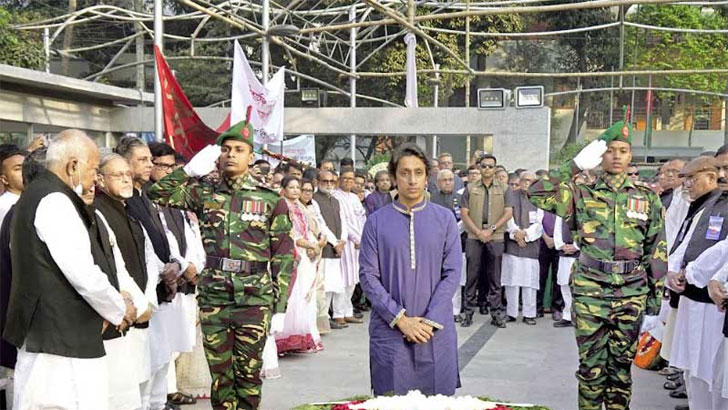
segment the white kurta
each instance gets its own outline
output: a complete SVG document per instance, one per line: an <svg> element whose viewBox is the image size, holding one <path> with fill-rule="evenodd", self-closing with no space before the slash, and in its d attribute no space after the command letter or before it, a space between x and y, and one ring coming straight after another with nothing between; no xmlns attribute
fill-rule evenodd
<svg viewBox="0 0 728 410"><path fill-rule="evenodd" d="M34 225L39 238L46 244L52 258L71 285L98 314L113 325L121 325L126 309L122 296L110 283L106 274L94 264L88 232L70 199L62 193L51 193L42 199L37 208ZM85 410L106 410L108 403L106 358L85 359L66 357L51 354L26 352L24 346L19 349L15 373L15 388L13 408L19 410L54 408Z"/></svg>
<svg viewBox="0 0 728 410"><path fill-rule="evenodd" d="M19 195L11 192L5 191L0 197L0 225L10 209L19 199Z"/></svg>
<svg viewBox="0 0 728 410"><path fill-rule="evenodd" d="M687 192L682 189L682 187L679 187L672 192L673 197L669 207L666 209L665 216L665 229L667 245L667 249L669 252L672 248L676 237L684 220L685 220L691 201Z"/></svg>
<svg viewBox="0 0 728 410"><path fill-rule="evenodd" d="M128 332L126 336L104 341L108 372L108 378L109 410L121 410L136 409L142 406L139 385L142 381L139 367L131 364L144 360L145 350L139 348L138 337ZM96 210L97 214L107 230L114 257L120 291L125 291L129 293L137 310L137 319L151 306L145 294L138 286L128 272L121 251L117 245L118 241L116 235L101 212Z"/></svg>
<svg viewBox="0 0 728 410"><path fill-rule="evenodd" d="M355 246L361 242L361 237L366 217L366 211L359 200L358 196L350 192L345 192L339 189L333 191L333 195L339 202L341 210L340 214L342 224L347 226L348 235L346 244L341 259L342 272L344 284L347 288L354 286L359 283L359 251Z"/></svg>
<svg viewBox="0 0 728 410"><path fill-rule="evenodd" d="M572 267L577 258L568 256L559 256L557 279L557 284L561 286L568 286ZM566 244L563 239L563 234L562 229L563 223L563 219L557 216L555 221L554 232L554 246L556 250L562 250ZM574 246L578 249L578 244L573 243Z"/></svg>
<svg viewBox="0 0 728 410"><path fill-rule="evenodd" d="M713 377L713 363L723 338L722 331L724 313L720 312L714 304L708 304L694 301L684 297L680 297L675 323L670 355L671 365L689 371L690 376L700 378L710 385ZM711 266L715 266L716 244L707 250L694 261L688 264L686 271L686 278L689 283L698 287L704 287L718 269L712 271L705 269ZM679 271L682 265L685 252L703 211L699 211L694 217L693 222L683 241L673 253L668 256L668 270L675 272ZM728 257L723 262L728 262Z"/></svg>
<svg viewBox="0 0 728 410"><path fill-rule="evenodd" d="M501 281L501 286L512 286L527 287L539 290L539 283L540 267L538 259L519 257L504 253L502 258ZM543 231L542 221L543 215L543 211L539 209L536 214L537 222L532 223L529 227L525 229L526 235L526 242L534 242L541 238ZM512 217L507 224L507 230L511 239L514 239L514 234L520 229Z"/></svg>
<svg viewBox="0 0 728 410"><path fill-rule="evenodd" d="M170 353L191 352L194 346L195 340L195 329L194 324L189 321L188 314L188 310L184 301L185 295L177 293L171 302L163 305L158 314L157 322L164 327L165 337L167 341ZM169 228L163 213L160 211L159 216L165 231L170 250L170 258L179 262L181 266L180 271L180 276L194 261L188 259L189 249L186 250L186 254L182 255L179 245L176 238ZM201 272L204 266L195 266ZM187 226L183 234L187 235ZM171 354L169 360L171 360Z"/></svg>

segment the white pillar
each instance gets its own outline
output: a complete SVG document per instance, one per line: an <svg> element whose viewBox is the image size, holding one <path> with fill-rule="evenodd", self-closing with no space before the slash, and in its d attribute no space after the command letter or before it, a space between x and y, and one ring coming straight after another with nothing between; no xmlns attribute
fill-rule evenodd
<svg viewBox="0 0 728 410"><path fill-rule="evenodd" d="M268 33L270 21L270 4L269 0L263 0L262 3L263 10L262 11L262 23L263 27L264 35L262 43L262 72L263 76L262 81L263 85L267 85L269 77L270 66L269 68L270 53Z"/></svg>
<svg viewBox="0 0 728 410"><path fill-rule="evenodd" d="M49 32L49 28L45 27L43 31L43 44L44 48L45 66L45 71L46 73L50 73L50 49Z"/></svg>
<svg viewBox="0 0 728 410"><path fill-rule="evenodd" d="M158 141L163 141L163 136L164 128L163 121L162 90L158 70L155 69L155 80L154 84L155 100L154 112L155 116L155 139ZM154 43L159 48L160 52L164 52L163 41L163 0L154 0Z"/></svg>
<svg viewBox="0 0 728 410"><path fill-rule="evenodd" d="M353 27L350 30L350 56L349 61L350 69L350 73L355 74L356 72L356 37L357 29ZM356 107L356 78L352 76L349 81L350 83L350 107ZM350 154L355 166L356 166L356 135L352 134L350 137ZM356 8L354 4L349 8L349 21L352 23L356 21Z"/></svg>
<svg viewBox="0 0 728 410"><path fill-rule="evenodd" d="M434 85L434 90L433 107L437 108L439 106L439 72L435 72L435 77L438 81ZM438 140L437 135L432 135L432 158L436 158L438 149L437 148ZM439 70L439 64L435 64L434 67L437 70Z"/></svg>

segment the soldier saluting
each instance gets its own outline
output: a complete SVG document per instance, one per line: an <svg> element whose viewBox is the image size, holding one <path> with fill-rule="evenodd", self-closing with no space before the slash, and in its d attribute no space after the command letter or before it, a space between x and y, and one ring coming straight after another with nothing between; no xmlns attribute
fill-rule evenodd
<svg viewBox="0 0 728 410"><path fill-rule="evenodd" d="M247 118L218 136L216 143L203 149L183 168L175 171L150 188L148 196L157 204L194 211L200 219L203 243L207 257L206 267L200 275L198 300L204 347L212 378L211 403L214 410L245 409L256 409L260 406L262 354L269 328L272 332L282 330L293 260L293 243L289 233L292 228L285 200L279 198L278 194L257 182L247 170L254 159L253 148L254 129L250 122L250 106ZM199 178L214 171L218 159L222 175L219 182L209 182Z"/></svg>
<svg viewBox="0 0 728 410"><path fill-rule="evenodd" d="M626 110L624 120L616 123L581 151L575 158L544 179L536 182L529 189L530 200L538 207L556 214L566 221L581 252L571 271L570 285L573 295L573 316L579 356L579 367L576 375L579 382L578 401L579 409L601 409L603 402L607 409L629 409L631 393L631 367L635 352L643 313L656 314L659 308L662 279L667 269L666 243L663 234L662 206L659 197L645 185L630 180L625 171L632 158L632 131ZM601 164L602 173L592 184L575 184L572 179L581 171L592 169Z"/></svg>

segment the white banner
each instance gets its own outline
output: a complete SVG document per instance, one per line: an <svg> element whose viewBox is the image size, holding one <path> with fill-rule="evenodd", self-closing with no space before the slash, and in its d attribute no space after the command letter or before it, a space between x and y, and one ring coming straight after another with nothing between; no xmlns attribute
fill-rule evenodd
<svg viewBox="0 0 728 410"><path fill-rule="evenodd" d="M316 166L316 152L315 139L314 135L301 135L292 139L284 140L282 144L280 142L268 145L268 150L272 152L281 154L302 163L305 163L314 167ZM278 162L275 158L265 158L271 163L272 167L277 166ZM283 149L281 153L281 144Z"/></svg>
<svg viewBox="0 0 728 410"><path fill-rule="evenodd" d="M256 130L255 142L259 144L275 144L283 140L284 100L285 80L285 68L281 67L278 71L268 82L266 86L262 85L251 68L240 45L236 39L234 53L231 105L231 126L245 119L248 106L253 105L253 111L251 121Z"/></svg>

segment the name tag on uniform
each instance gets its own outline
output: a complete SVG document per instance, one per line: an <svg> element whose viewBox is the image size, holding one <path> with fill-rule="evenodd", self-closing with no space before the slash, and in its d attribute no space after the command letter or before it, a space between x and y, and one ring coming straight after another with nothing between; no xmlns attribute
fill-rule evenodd
<svg viewBox="0 0 728 410"><path fill-rule="evenodd" d="M538 218L537 211L529 211L529 223L532 224L536 223L538 222Z"/></svg>
<svg viewBox="0 0 728 410"><path fill-rule="evenodd" d="M709 223L706 233L705 239L710 240L718 240L720 236L724 219L722 216L710 216Z"/></svg>

